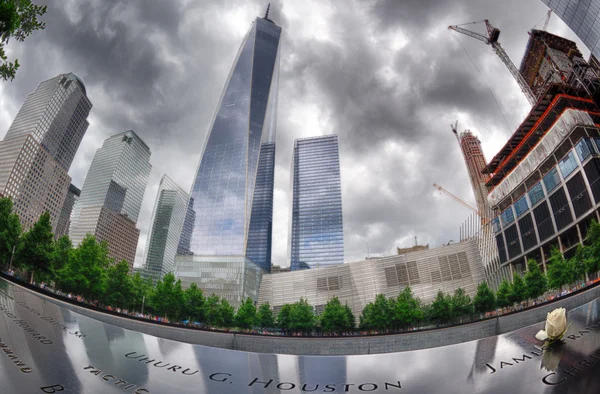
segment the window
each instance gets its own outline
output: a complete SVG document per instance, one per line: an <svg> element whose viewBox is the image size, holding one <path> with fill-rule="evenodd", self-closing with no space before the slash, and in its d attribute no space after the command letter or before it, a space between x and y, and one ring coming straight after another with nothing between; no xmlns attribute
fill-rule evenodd
<svg viewBox="0 0 600 394"><path fill-rule="evenodd" d="M519 217L525 212L528 210L529 206L525 195L523 195L514 205L517 216L518 217Z"/></svg>
<svg viewBox="0 0 600 394"><path fill-rule="evenodd" d="M544 198L544 194L543 187L542 188L541 182L538 182L530 189L528 193L530 201L532 206L534 205L542 199Z"/></svg>
<svg viewBox="0 0 600 394"><path fill-rule="evenodd" d="M514 220L514 214L512 208L512 206L511 206L508 208L501 214L502 224L505 226L513 222Z"/></svg>
<svg viewBox="0 0 600 394"><path fill-rule="evenodd" d="M578 166L574 156L573 151L570 151L558 164L559 167L564 178L568 177L577 167Z"/></svg>
<svg viewBox="0 0 600 394"><path fill-rule="evenodd" d="M549 192L555 188L560 182L560 180L556 167L554 167L549 173L544 176L543 180L547 190Z"/></svg>
<svg viewBox="0 0 600 394"><path fill-rule="evenodd" d="M579 158L582 162L594 152L593 147L589 139L585 138L582 138L578 143L576 146L576 150L578 154Z"/></svg>
<svg viewBox="0 0 600 394"><path fill-rule="evenodd" d="M499 217L497 217L493 219L492 223L495 234L496 233L500 232L501 228L500 221Z"/></svg>

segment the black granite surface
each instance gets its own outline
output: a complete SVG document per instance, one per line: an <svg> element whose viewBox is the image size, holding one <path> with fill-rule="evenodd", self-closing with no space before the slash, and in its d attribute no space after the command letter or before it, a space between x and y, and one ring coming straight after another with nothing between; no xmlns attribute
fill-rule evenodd
<svg viewBox="0 0 600 394"><path fill-rule="evenodd" d="M176 342L124 329L83 316L42 299L29 291L0 280L0 393L271 393L329 392L420 393L600 393L600 298L567 313L571 325L563 344L547 348L533 336L544 326L543 322L505 334L475 341L431 349L374 355L350 356L300 356L261 354L213 348Z"/></svg>

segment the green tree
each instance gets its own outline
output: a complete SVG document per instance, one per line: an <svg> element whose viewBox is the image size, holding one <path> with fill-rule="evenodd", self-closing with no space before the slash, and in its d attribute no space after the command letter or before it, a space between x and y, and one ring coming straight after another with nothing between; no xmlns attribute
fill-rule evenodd
<svg viewBox="0 0 600 394"><path fill-rule="evenodd" d="M82 241L79 246L71 251L68 262L58 273L58 286L62 291L69 292L82 296L88 299L99 299L105 294L107 283L107 269L112 261L108 255L108 248L106 242L102 242L98 243L93 235L88 234Z"/></svg>
<svg viewBox="0 0 600 394"><path fill-rule="evenodd" d="M354 329L356 325L355 315L354 314L348 304L345 304L344 307L346 315L350 325L350 329Z"/></svg>
<svg viewBox="0 0 600 394"><path fill-rule="evenodd" d="M290 330L297 331L308 332L313 330L316 322L316 318L313 307L302 297L299 301L292 304L289 317L290 321Z"/></svg>
<svg viewBox="0 0 600 394"><path fill-rule="evenodd" d="M470 296L465 293L464 289L458 287L455 291L451 299L452 316L456 318L460 317L469 316L473 315L473 304Z"/></svg>
<svg viewBox="0 0 600 394"><path fill-rule="evenodd" d="M50 216L48 212L44 212L39 219L20 239L15 252L15 260L19 266L30 271L32 284L36 273L38 274L40 281L46 281L53 278L52 265L51 265L53 250L53 238L52 227L50 223Z"/></svg>
<svg viewBox="0 0 600 394"><path fill-rule="evenodd" d="M346 307L342 305L337 296L330 299L324 308L322 313L319 318L321 328L325 332L345 332L351 330L354 322L350 320Z"/></svg>
<svg viewBox="0 0 600 394"><path fill-rule="evenodd" d="M205 315L206 323L211 326L216 326L217 322L221 320L219 316L220 310L219 308L220 304L220 299L217 295L213 294L207 298L205 304Z"/></svg>
<svg viewBox="0 0 600 394"><path fill-rule="evenodd" d="M433 301L430 306L430 314L429 318L434 322L441 324L450 322L452 318L452 300L451 296L447 295L440 290Z"/></svg>
<svg viewBox="0 0 600 394"><path fill-rule="evenodd" d="M269 303L266 303L259 306L257 313L257 325L262 328L271 328L275 327L275 321L273 312L270 307Z"/></svg>
<svg viewBox="0 0 600 394"><path fill-rule="evenodd" d="M526 298L531 299L535 299L539 297L545 293L547 289L547 281L546 277L535 260L533 259L529 259L528 264L528 270L524 277L526 289Z"/></svg>
<svg viewBox="0 0 600 394"><path fill-rule="evenodd" d="M233 306L224 298L220 298L222 299L218 305L218 318L216 322L217 326L226 328L228 327L232 327L234 323L235 319L235 314Z"/></svg>
<svg viewBox="0 0 600 394"><path fill-rule="evenodd" d="M515 273L513 278L513 282L511 286L511 291L509 295L509 300L512 304L519 303L526 299L527 288L522 276L517 273Z"/></svg>
<svg viewBox="0 0 600 394"><path fill-rule="evenodd" d="M256 307L253 300L249 296L239 307L235 316L235 326L247 329L251 328L257 324L257 312Z"/></svg>
<svg viewBox="0 0 600 394"><path fill-rule="evenodd" d="M71 241L69 237L65 235L54 241L51 258L51 268L53 275L53 280L57 279L58 272L69 263L69 259L73 249Z"/></svg>
<svg viewBox="0 0 600 394"><path fill-rule="evenodd" d="M414 325L424 318L420 300L414 297L413 293L410 287L406 286L402 292L400 292L393 305L392 314L393 324L396 327L409 327ZM392 307L391 303L389 307Z"/></svg>
<svg viewBox="0 0 600 394"><path fill-rule="evenodd" d="M548 270L547 278L548 280L548 287L552 289L559 289L563 286L571 282L574 275L571 271L571 268L557 247L553 247L551 250L551 255L547 262Z"/></svg>
<svg viewBox="0 0 600 394"><path fill-rule="evenodd" d="M159 280L151 296L151 302L154 310L159 314L173 320L177 320L180 318L184 304L184 294L180 279L176 281L173 273L167 273L162 280Z"/></svg>
<svg viewBox="0 0 600 394"><path fill-rule="evenodd" d="M507 307L513 305L509 298L511 293L511 285L507 279L503 279L499 286L496 294L497 304L501 308Z"/></svg>
<svg viewBox="0 0 600 394"><path fill-rule="evenodd" d="M24 41L26 37L36 30L41 30L45 28L45 23L38 21L37 17L46 14L46 6L33 5L30 0L2 0L0 3L0 78L5 80L14 79L16 71L20 66L17 59L13 62L8 62L4 47L12 36L16 41Z"/></svg>
<svg viewBox="0 0 600 394"><path fill-rule="evenodd" d="M11 198L5 197L7 198L0 198L0 264L8 267L13 253L13 248L16 248L19 238L21 235L21 227L18 215L12 212L13 204Z"/></svg>
<svg viewBox="0 0 600 394"><path fill-rule="evenodd" d="M106 292L104 298L105 303L114 307L120 307L124 309L128 308L131 301L132 293L132 287L131 278L129 274L129 264L124 259L118 263L110 266L107 268L107 279Z"/></svg>
<svg viewBox="0 0 600 394"><path fill-rule="evenodd" d="M586 262L585 264L586 256L586 247L578 244L575 255L571 258L567 260L567 264L569 271L572 275L570 283L579 280L585 279L586 273Z"/></svg>
<svg viewBox="0 0 600 394"><path fill-rule="evenodd" d="M135 310L142 312L146 312L145 308L150 302L150 296L152 292L154 287L150 278L144 279L138 271L131 278L132 295L131 296L131 303L130 307Z"/></svg>
<svg viewBox="0 0 600 394"><path fill-rule="evenodd" d="M390 306L389 300L382 294L378 294L373 302L369 303L364 307L360 317L361 327L367 329L383 330L392 327L392 322L393 312Z"/></svg>
<svg viewBox="0 0 600 394"><path fill-rule="evenodd" d="M184 317L191 321L205 321L205 298L202 290L198 287L196 283L191 283L190 287L185 290L184 293L185 304L183 308L183 317Z"/></svg>
<svg viewBox="0 0 600 394"><path fill-rule="evenodd" d="M277 320L277 325L282 329L287 330L291 329L291 314L292 306L293 305L285 303L280 309L278 313Z"/></svg>
<svg viewBox="0 0 600 394"><path fill-rule="evenodd" d="M595 220L593 220L588 230L587 235L587 240L588 246L585 246L583 250L583 257L585 269L587 274L595 276L597 275L598 271L600 271L600 224Z"/></svg>
<svg viewBox="0 0 600 394"><path fill-rule="evenodd" d="M480 313L484 313L490 311L494 309L496 305L496 301L494 292L490 289L486 282L481 282L478 287L477 292L474 298L474 307L476 312Z"/></svg>

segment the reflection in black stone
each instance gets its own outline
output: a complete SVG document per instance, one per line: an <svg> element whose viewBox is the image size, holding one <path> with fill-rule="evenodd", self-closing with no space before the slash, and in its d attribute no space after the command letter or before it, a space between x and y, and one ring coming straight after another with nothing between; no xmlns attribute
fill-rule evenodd
<svg viewBox="0 0 600 394"><path fill-rule="evenodd" d="M60 307L60 301L47 302L35 294L0 281L0 393L44 392L39 388L61 385L65 392L106 393L141 392L145 389L152 393L212 393L351 392L404 393L600 393L600 302L596 300L569 312L568 317L571 325L562 345L555 345L549 350L535 338L535 333L543 327L543 322L496 337L443 347L397 353L357 356L302 356L257 354L188 344L154 337L96 321ZM218 334L213 337L228 340L233 338L226 334ZM50 340L51 344L40 343L41 335ZM444 336L448 331L441 329L435 333ZM390 338L384 336L376 340L386 341ZM31 374L22 371L30 366ZM304 338L295 342L300 347Z"/></svg>
<svg viewBox="0 0 600 394"><path fill-rule="evenodd" d="M28 326L50 339L52 344L42 344L31 335L27 334L25 330L17 325L7 322L8 335L15 349L23 358L27 358L34 371L30 375L40 382L37 387L60 384L68 392L81 392L83 387L75 371L76 366L70 361L66 344L70 339L67 330L61 329L60 326L66 326L65 320L62 315L64 311L23 289L11 285L8 291L13 298L13 311L20 320L27 322ZM14 383L13 387L23 387L22 378L7 371ZM41 318L51 318L55 325ZM0 293L0 302L7 304L3 299ZM8 284L4 280L0 280L1 284ZM6 380L1 379L3 387ZM60 360L60 362L52 362L52 360Z"/></svg>

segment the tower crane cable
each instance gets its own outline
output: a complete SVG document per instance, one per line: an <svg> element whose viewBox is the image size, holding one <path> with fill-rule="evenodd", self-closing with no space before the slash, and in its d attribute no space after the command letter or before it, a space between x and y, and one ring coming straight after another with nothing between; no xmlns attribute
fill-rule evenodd
<svg viewBox="0 0 600 394"><path fill-rule="evenodd" d="M482 79L486 85L495 102L503 117L507 126L509 135L513 134L511 131L512 129L503 110L502 109L497 98L491 88L485 77L468 51L459 38L453 32L452 35L458 42L465 52L479 73ZM474 23L479 23L477 22L471 22Z"/></svg>

